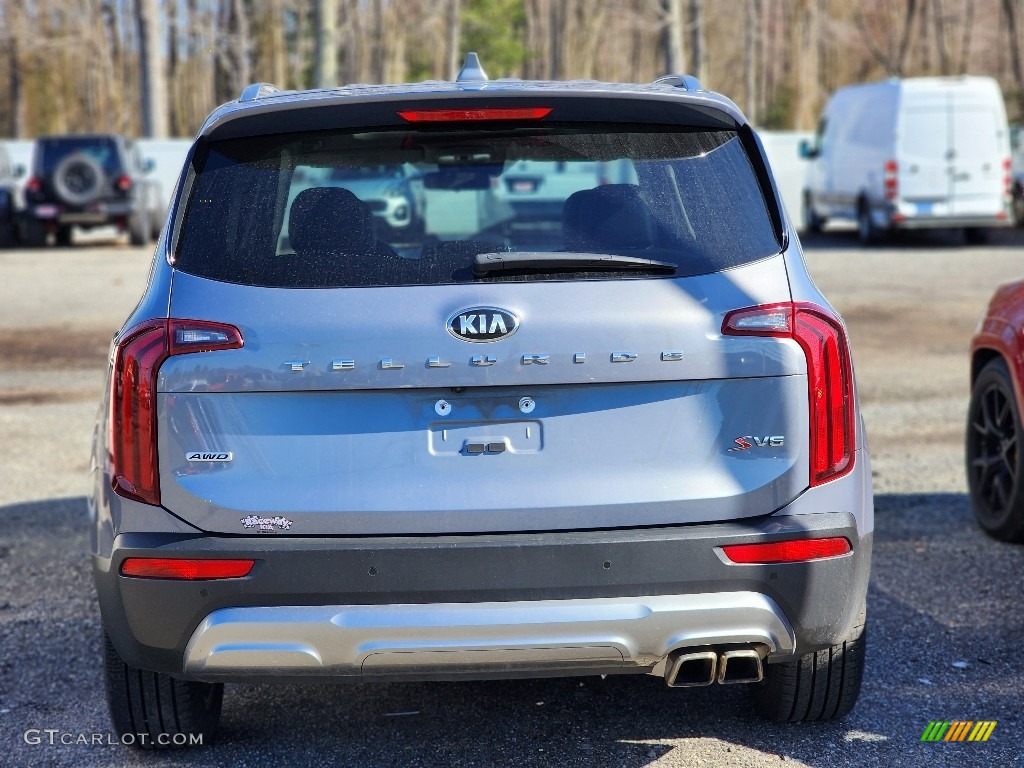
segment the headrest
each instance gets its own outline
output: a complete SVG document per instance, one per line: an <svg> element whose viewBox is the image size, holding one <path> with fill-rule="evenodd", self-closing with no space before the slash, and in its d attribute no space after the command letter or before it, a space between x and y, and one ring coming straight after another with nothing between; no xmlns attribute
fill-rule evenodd
<svg viewBox="0 0 1024 768"><path fill-rule="evenodd" d="M655 233L654 221L648 205L642 198L636 185L626 184L613 184L575 192L566 200L563 210L563 228L566 249L574 251L644 248L652 245Z"/></svg>
<svg viewBox="0 0 1024 768"><path fill-rule="evenodd" d="M368 206L348 190L343 188L322 187L306 189L299 193L292 202L289 218L289 241L297 254L319 251L339 252L367 251L372 250L376 244L372 214Z"/></svg>

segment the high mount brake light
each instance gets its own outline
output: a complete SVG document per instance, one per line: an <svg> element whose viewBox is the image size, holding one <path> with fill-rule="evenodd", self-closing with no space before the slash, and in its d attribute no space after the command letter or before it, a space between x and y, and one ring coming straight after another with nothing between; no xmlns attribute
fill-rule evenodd
<svg viewBox="0 0 1024 768"><path fill-rule="evenodd" d="M805 539L762 543L727 545L721 547L723 553L731 562L741 564L761 564L795 562L801 562L840 556L853 551L850 542L844 536L819 539Z"/></svg>
<svg viewBox="0 0 1024 768"><path fill-rule="evenodd" d="M172 558L139 558L133 557L124 559L120 570L121 576L183 580L205 580L243 577L249 574L256 562L252 559L194 559Z"/></svg>
<svg viewBox="0 0 1024 768"><path fill-rule="evenodd" d="M157 451L156 418L156 384L158 368L170 356L223 349L234 349L244 346L239 329L229 325L205 321L170 319L146 321L128 330L117 343L114 352L110 397L109 436L112 470L112 489L121 496L154 505L160 505Z"/></svg>
<svg viewBox="0 0 1024 768"><path fill-rule="evenodd" d="M417 123L476 121L499 121L538 120L547 116L554 109L550 107L527 107L523 108L494 108L458 109L402 110L397 113L400 117L408 122Z"/></svg>
<svg viewBox="0 0 1024 768"><path fill-rule="evenodd" d="M850 473L854 464L855 438L854 397L852 364L845 332L839 320L831 312L816 304L787 302L739 309L726 315L722 329L723 335L748 335L792 338L801 346L807 361L810 427L810 486L816 486Z"/></svg>

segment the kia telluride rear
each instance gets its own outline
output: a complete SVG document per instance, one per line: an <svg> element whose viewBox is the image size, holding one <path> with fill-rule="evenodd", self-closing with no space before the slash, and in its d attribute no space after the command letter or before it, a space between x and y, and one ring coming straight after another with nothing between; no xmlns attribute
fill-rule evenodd
<svg viewBox="0 0 1024 768"><path fill-rule="evenodd" d="M143 747L214 738L225 681L445 680L637 673L662 677L670 687L749 683L757 712L776 720L830 719L850 712L860 689L873 518L869 463L845 325L810 281L757 136L733 103L683 76L644 85L486 80L472 57L457 82L288 92L257 84L210 115L189 152L144 297L113 342L108 394L95 439L92 555L106 642L106 674L113 725ZM400 194L417 202L415 232L382 225L371 204L331 180L382 167L404 169ZM520 205L527 183L544 190L543 205Z"/></svg>

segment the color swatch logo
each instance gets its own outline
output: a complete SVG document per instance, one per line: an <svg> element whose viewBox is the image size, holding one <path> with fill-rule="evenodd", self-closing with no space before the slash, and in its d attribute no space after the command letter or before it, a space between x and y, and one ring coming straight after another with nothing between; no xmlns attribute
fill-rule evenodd
<svg viewBox="0 0 1024 768"><path fill-rule="evenodd" d="M998 721L930 721L920 740L926 742L936 742L940 741L955 742L971 741L973 742L988 741Z"/></svg>

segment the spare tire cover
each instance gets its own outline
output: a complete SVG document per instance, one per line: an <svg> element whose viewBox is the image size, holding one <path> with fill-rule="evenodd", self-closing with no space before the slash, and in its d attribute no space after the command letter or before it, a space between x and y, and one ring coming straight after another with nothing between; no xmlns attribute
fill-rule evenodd
<svg viewBox="0 0 1024 768"><path fill-rule="evenodd" d="M104 170L97 162L87 155L79 153L72 153L59 162L53 172L53 182L56 193L67 203L78 205L90 202L99 195L104 177Z"/></svg>

